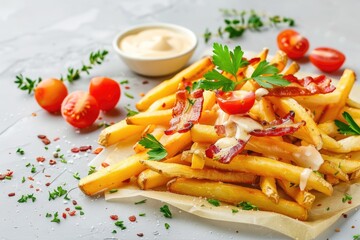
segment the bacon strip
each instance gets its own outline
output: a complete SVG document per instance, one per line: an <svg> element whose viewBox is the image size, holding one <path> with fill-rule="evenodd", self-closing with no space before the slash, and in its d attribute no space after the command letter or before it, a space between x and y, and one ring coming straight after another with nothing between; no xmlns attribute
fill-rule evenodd
<svg viewBox="0 0 360 240"><path fill-rule="evenodd" d="M171 135L177 132L182 133L189 131L196 122L197 124L201 116L203 101L204 101L203 94L204 90L198 89L190 94L185 90L179 90L176 94L176 102L172 112L172 118L170 121L170 128L164 131L166 135Z"/></svg>
<svg viewBox="0 0 360 240"><path fill-rule="evenodd" d="M237 155L243 150L247 142L247 141L240 140L236 140L236 142L231 141L232 138L224 138L211 145L205 150L205 155L209 158L217 160L222 163L228 163ZM223 142L229 139L230 140L227 146L224 147L224 144L220 144L223 146L220 147L219 141L222 140L222 143Z"/></svg>
<svg viewBox="0 0 360 240"><path fill-rule="evenodd" d="M269 96L294 97L295 96L305 96L319 94L325 94L333 92L336 88L331 84L331 79L327 78L324 74L317 77L313 78L309 76L302 79L299 79L293 75L287 75L282 77L292 83L291 85L284 87L277 87L266 89L270 92L266 95Z"/></svg>

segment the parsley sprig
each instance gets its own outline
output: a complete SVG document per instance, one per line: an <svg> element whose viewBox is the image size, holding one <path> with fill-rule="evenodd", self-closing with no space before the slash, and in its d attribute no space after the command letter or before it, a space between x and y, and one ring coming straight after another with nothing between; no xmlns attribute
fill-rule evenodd
<svg viewBox="0 0 360 240"><path fill-rule="evenodd" d="M147 149L150 149L147 153L149 157L149 160L153 160L158 161L166 157L167 156L167 152L163 145L151 134L147 134L146 136L142 138L139 142L139 144L143 146Z"/></svg>
<svg viewBox="0 0 360 240"><path fill-rule="evenodd" d="M239 207L243 210L258 210L258 207L254 205L249 202L244 201L242 202L241 202L236 206Z"/></svg>
<svg viewBox="0 0 360 240"><path fill-rule="evenodd" d="M71 83L81 78L81 73L85 73L90 74L89 70L94 69L92 68L96 65L100 65L105 60L105 56L108 54L108 50L97 50L99 51L91 52L89 58L89 62L90 63L86 64L83 63L81 67L77 69L78 68L68 67L65 79L61 74L60 80L65 81L65 80ZM17 84L19 89L25 91L29 94L30 94L34 91L36 87L42 80L42 78L32 79L28 77L25 77L21 74L20 74L16 76L16 80L14 82Z"/></svg>
<svg viewBox="0 0 360 240"><path fill-rule="evenodd" d="M57 189L54 189L53 192L50 192L49 190L49 196L48 200L51 201L49 200L54 200L59 197L61 197L65 195L66 198L68 192L65 188L64 190L61 186L58 186Z"/></svg>
<svg viewBox="0 0 360 240"><path fill-rule="evenodd" d="M276 27L281 24L290 26L290 27L295 25L295 20L291 18L278 16L280 15L268 16L269 15L259 13L253 10L249 11L239 11L235 9L220 9L223 15L224 19L225 26L218 27L216 32L212 32L207 28L203 36L206 44L208 43L212 37L217 36L223 38L226 33L229 39L241 37L247 30L260 32L264 30L268 27Z"/></svg>
<svg viewBox="0 0 360 240"><path fill-rule="evenodd" d="M172 218L172 214L168 206L169 205L162 205L164 206L160 207L160 212L162 212L164 216L164 217L168 218Z"/></svg>
<svg viewBox="0 0 360 240"><path fill-rule="evenodd" d="M348 124L345 123L338 120L335 120L335 124L338 128L338 130L341 134L348 135L360 135L360 128L348 112L343 112L343 114L342 115Z"/></svg>
<svg viewBox="0 0 360 240"><path fill-rule="evenodd" d="M290 82L282 78L283 75L279 74L279 70L268 62L264 60L259 63L253 72L250 78L245 78L240 81L238 81L237 73L239 69L248 65L250 63L242 57L244 53L239 45L231 52L228 47L215 42L213 45L213 61L216 66L220 70L230 73L236 80L234 81L223 75L219 71L215 69L209 72L204 75L204 79L194 83L193 88L196 89L200 88L206 90L216 90L220 89L224 91L231 91L235 89L238 84L242 83L251 79L255 81L261 86L267 88L271 88L274 86L286 86L290 84Z"/></svg>

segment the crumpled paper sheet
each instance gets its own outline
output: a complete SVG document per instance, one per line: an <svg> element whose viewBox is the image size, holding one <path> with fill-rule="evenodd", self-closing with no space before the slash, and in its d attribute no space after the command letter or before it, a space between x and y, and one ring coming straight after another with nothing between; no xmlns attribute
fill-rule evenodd
<svg viewBox="0 0 360 240"><path fill-rule="evenodd" d="M219 207L215 207L209 204L205 199L166 192L150 190L144 191L139 189L136 184L130 185L126 185L115 193L110 194L106 193L104 198L108 201L120 201L125 198L140 196L159 200L167 203L184 211L209 219L258 225L274 230L295 239L314 239L338 220L345 213L360 206L360 179L351 183L342 183L335 186L333 195L329 197L317 192L312 193L316 195L316 199L310 212L308 220L303 222L280 214L262 211L249 211L241 210L234 215L231 210L234 206L223 204ZM133 152L132 147L135 141L128 141L109 148L105 150L93 160L90 164L98 167L102 161L106 160L110 165L128 156ZM360 96L355 95L360 91L360 86L354 86L351 97L359 102ZM345 192L352 196L352 204L342 202ZM360 153L352 157L360 160Z"/></svg>

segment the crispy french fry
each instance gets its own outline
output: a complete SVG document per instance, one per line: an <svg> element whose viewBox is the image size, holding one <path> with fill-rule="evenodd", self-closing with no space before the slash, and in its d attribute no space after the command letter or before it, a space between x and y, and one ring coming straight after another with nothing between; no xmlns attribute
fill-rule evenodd
<svg viewBox="0 0 360 240"><path fill-rule="evenodd" d="M238 155L228 164L223 164L208 158L205 158L205 166L218 169L230 171L238 171L256 174L262 176L266 176L289 181L296 184L300 184L301 174L304 170L304 168L285 163L275 160L268 158L255 156L243 155ZM307 189L314 189L325 194L329 196L331 195L333 190L331 185L323 179L323 178L312 172L311 173L307 181Z"/></svg>
<svg viewBox="0 0 360 240"><path fill-rule="evenodd" d="M203 169L205 164L205 150L207 146L207 144L201 144L196 142L192 145L191 150L193 152L192 157L191 164L191 168L196 169Z"/></svg>
<svg viewBox="0 0 360 240"><path fill-rule="evenodd" d="M346 100L346 105L352 108L360 109L360 103L357 102L349 98Z"/></svg>
<svg viewBox="0 0 360 240"><path fill-rule="evenodd" d="M170 177L167 177L154 171L150 169L147 169L143 171L138 175L137 182L140 188L144 190L151 189L162 186L166 185L166 183L172 179L174 178ZM187 162L181 160L181 153L177 155L162 162L168 163L172 163L187 164Z"/></svg>
<svg viewBox="0 0 360 240"><path fill-rule="evenodd" d="M305 121L306 125L301 127L298 131L293 134L296 137L306 141L314 145L317 149L321 149L323 144L322 138L316 123L314 121L304 108L295 100L291 98L276 98L272 97L268 99L270 99L272 103L278 107L282 114L285 114L292 110L295 112L295 122Z"/></svg>
<svg viewBox="0 0 360 240"><path fill-rule="evenodd" d="M333 120L339 115L341 110L345 105L348 98L353 85L355 81L356 77L354 72L348 69L346 69L343 74L338 83L335 91L334 92L338 93L340 97L336 103L328 104L327 108L320 119L320 123L327 122L325 121Z"/></svg>
<svg viewBox="0 0 360 240"><path fill-rule="evenodd" d="M189 195L216 199L231 204L236 205L242 202L249 202L257 207L261 210L277 212L300 220L307 220L307 210L301 206L294 202L288 201L280 198L278 204L272 201L260 191L256 189L248 188L226 183L191 179L184 179L180 178L168 184L168 190L171 192Z"/></svg>
<svg viewBox="0 0 360 240"><path fill-rule="evenodd" d="M157 100L151 104L147 110L148 111L150 111L163 110L172 108L174 106L176 99L176 95L174 94L170 94L172 95L169 95Z"/></svg>
<svg viewBox="0 0 360 240"><path fill-rule="evenodd" d="M298 186L296 186L293 184L289 182L282 180L277 180L277 182L279 185L285 192L287 194L292 198L300 205L309 210L310 210L315 200L315 196L309 192L307 191L301 191Z"/></svg>
<svg viewBox="0 0 360 240"><path fill-rule="evenodd" d="M279 71L279 72L283 71L283 70L287 64L288 58L287 54L284 52L280 50L278 50L273 58L270 62L270 64L274 65Z"/></svg>
<svg viewBox="0 0 360 240"><path fill-rule="evenodd" d="M214 169L204 169L200 170L198 169L194 169L189 166L173 163L167 163L151 161L144 160L140 162L147 167L155 171L168 177L181 177L186 178L205 179L209 180L225 182L234 183L244 183L251 184L255 182L256 176L252 174L230 171L222 171Z"/></svg>
<svg viewBox="0 0 360 240"><path fill-rule="evenodd" d="M146 126L128 125L125 120L121 120L121 121L102 130L99 136L98 141L99 144L106 147L114 144L120 141L125 140L131 137L141 136L141 133L145 130Z"/></svg>
<svg viewBox="0 0 360 240"><path fill-rule="evenodd" d="M334 177L346 182L349 181L348 175L342 171L342 170L339 166L332 162L326 161L324 161L324 162L321 166L319 170L319 172L327 175L333 175Z"/></svg>
<svg viewBox="0 0 360 240"><path fill-rule="evenodd" d="M147 151L139 153L135 154L113 165L108 166L110 167L100 169L96 172L83 178L79 182L79 188L87 195L94 195L102 192L106 190L118 187L123 181L128 179L133 176L136 176L146 168L138 161L148 159ZM163 140L162 143L167 151L168 155L167 156L169 159L182 150L191 143L191 137L189 131L188 133L180 134L176 133Z"/></svg>
<svg viewBox="0 0 360 240"><path fill-rule="evenodd" d="M331 162L338 166L343 172L347 174L360 170L360 161L345 159L322 154L323 159L327 161Z"/></svg>
<svg viewBox="0 0 360 240"><path fill-rule="evenodd" d="M296 62L291 62L291 63L287 69L283 71L283 74L286 75L293 74L297 73L300 69L300 67L298 63Z"/></svg>
<svg viewBox="0 0 360 240"><path fill-rule="evenodd" d="M177 74L169 80L164 81L149 91L136 105L137 109L140 111L144 111L148 109L150 105L158 99L162 98L171 94L174 94L177 90L180 83L185 80L188 81L192 81L201 77L205 73L210 70L214 68L214 66L210 58L204 58L199 60Z"/></svg>
<svg viewBox="0 0 360 240"><path fill-rule="evenodd" d="M274 178L272 177L266 177L262 176L264 177L260 177L260 182L259 184L262 191L267 197L273 201L273 202L278 203L280 197L277 191L276 182Z"/></svg>

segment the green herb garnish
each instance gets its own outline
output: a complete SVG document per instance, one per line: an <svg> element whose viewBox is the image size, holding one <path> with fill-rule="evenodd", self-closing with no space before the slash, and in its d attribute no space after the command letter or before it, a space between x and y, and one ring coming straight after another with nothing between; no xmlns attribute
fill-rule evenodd
<svg viewBox="0 0 360 240"><path fill-rule="evenodd" d="M141 145L147 149L150 149L147 153L149 157L149 160L153 160L157 161L162 159L166 157L167 156L167 152L163 145L151 134L148 134L140 140L139 143Z"/></svg>
<svg viewBox="0 0 360 240"><path fill-rule="evenodd" d="M335 124L338 128L338 130L341 134L348 135L360 135L360 128L348 112L343 112L343 114L342 115L348 124L345 123L338 120L335 120Z"/></svg>
<svg viewBox="0 0 360 240"><path fill-rule="evenodd" d="M79 172L77 172L73 174L73 177L78 180L80 180L80 177Z"/></svg>
<svg viewBox="0 0 360 240"><path fill-rule="evenodd" d="M49 201L54 200L59 197L61 197L65 195L66 197L68 192L68 191L64 189L60 186L57 187L57 188L52 191L54 192L50 192L49 190L49 197L48 199Z"/></svg>
<svg viewBox="0 0 360 240"><path fill-rule="evenodd" d="M117 221L116 223L115 221L115 226L121 227L120 228L121 230L125 230L126 228L126 227L123 223L123 221Z"/></svg>
<svg viewBox="0 0 360 240"><path fill-rule="evenodd" d="M118 189L113 189L109 190L109 193L112 193L110 194L118 192Z"/></svg>
<svg viewBox="0 0 360 240"><path fill-rule="evenodd" d="M131 99L134 99L134 96L129 93L125 92L125 94L124 92L125 96Z"/></svg>
<svg viewBox="0 0 360 240"><path fill-rule="evenodd" d="M164 224L165 228L165 229L169 229L170 227L171 226L167 223Z"/></svg>
<svg viewBox="0 0 360 240"><path fill-rule="evenodd" d="M342 199L343 204L344 203L352 200L352 196L347 193L345 193Z"/></svg>
<svg viewBox="0 0 360 240"><path fill-rule="evenodd" d="M164 215L164 217L168 218L172 218L172 214L168 206L169 205L165 205L160 208L160 213L161 211Z"/></svg>
<svg viewBox="0 0 360 240"><path fill-rule="evenodd" d="M242 210L258 210L258 207L257 207L249 202L246 202L244 201L240 203L236 206L239 207L241 207Z"/></svg>
<svg viewBox="0 0 360 240"><path fill-rule="evenodd" d="M89 166L88 176L89 175L90 175L96 172L96 167L94 166Z"/></svg>
<svg viewBox="0 0 360 240"><path fill-rule="evenodd" d="M357 235L353 235L353 240L360 240L360 234L355 234Z"/></svg>
<svg viewBox="0 0 360 240"><path fill-rule="evenodd" d="M127 115L126 116L128 117L133 116L139 113L140 112L131 109L127 107L124 108L127 110Z"/></svg>
<svg viewBox="0 0 360 240"><path fill-rule="evenodd" d="M219 201L215 199L207 199L207 202L214 206L218 207L219 205L220 207L220 201Z"/></svg>
<svg viewBox="0 0 360 240"><path fill-rule="evenodd" d="M27 202L28 198L29 199L33 200L31 201L34 202L36 201L36 197L34 197L34 194L30 194L26 195L22 195L20 199L18 201L19 203L23 203Z"/></svg>
<svg viewBox="0 0 360 240"><path fill-rule="evenodd" d="M118 83L122 84L120 85L127 84L130 82L128 80L123 80Z"/></svg>
<svg viewBox="0 0 360 240"><path fill-rule="evenodd" d="M234 213L234 214L239 212L239 210L237 209L232 209L232 213Z"/></svg>
<svg viewBox="0 0 360 240"><path fill-rule="evenodd" d="M58 217L58 212L55 212L54 215L53 219L50 221L53 222L60 223L60 219Z"/></svg>
<svg viewBox="0 0 360 240"><path fill-rule="evenodd" d="M17 153L21 154L19 155L24 155L25 153L25 152L22 148L18 148L16 152Z"/></svg>
<svg viewBox="0 0 360 240"><path fill-rule="evenodd" d="M139 216L143 217L147 215L144 213L139 213Z"/></svg>

